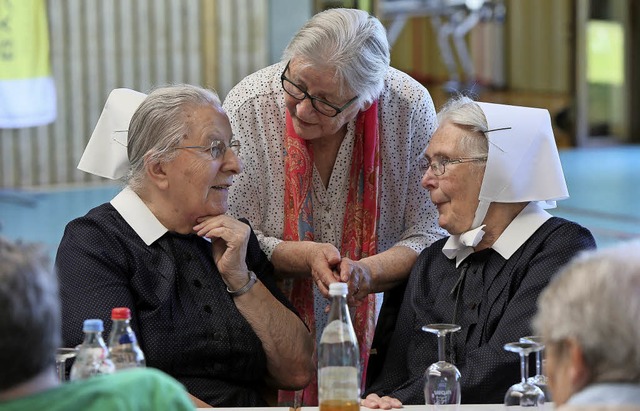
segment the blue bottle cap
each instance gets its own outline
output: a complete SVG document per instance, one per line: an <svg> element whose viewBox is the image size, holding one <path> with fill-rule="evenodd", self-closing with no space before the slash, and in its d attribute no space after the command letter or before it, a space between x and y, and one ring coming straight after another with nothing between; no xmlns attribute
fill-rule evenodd
<svg viewBox="0 0 640 411"><path fill-rule="evenodd" d="M103 321L100 319L88 319L84 321L83 327L83 331L86 332L102 332L103 330Z"/></svg>

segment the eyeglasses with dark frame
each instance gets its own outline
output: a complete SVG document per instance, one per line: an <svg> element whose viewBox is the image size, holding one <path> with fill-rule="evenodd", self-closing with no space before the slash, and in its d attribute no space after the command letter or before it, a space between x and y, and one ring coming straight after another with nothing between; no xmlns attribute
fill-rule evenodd
<svg viewBox="0 0 640 411"><path fill-rule="evenodd" d="M430 168L435 176L440 176L444 174L446 170L446 165L454 164L458 164L472 162L479 162L486 161L488 157L464 157L453 159L443 159L439 161L432 161L424 157L420 157L418 161L418 165L420 170L422 174L425 174Z"/></svg>
<svg viewBox="0 0 640 411"><path fill-rule="evenodd" d="M359 98L357 95L350 100L344 105L342 107L338 107L327 101L309 94L299 86L286 77L285 74L289 67L290 62L289 60L281 76L282 86L285 92L295 99L301 101L306 98L310 99L311 103L315 110L324 115L330 117L334 117L343 111Z"/></svg>
<svg viewBox="0 0 640 411"><path fill-rule="evenodd" d="M210 146L177 146L173 148L178 149L197 149L208 150L210 154L214 160L223 157L229 147L232 150L236 156L238 155L240 150L241 144L238 140L231 140L228 145L224 141L220 140L213 140Z"/></svg>

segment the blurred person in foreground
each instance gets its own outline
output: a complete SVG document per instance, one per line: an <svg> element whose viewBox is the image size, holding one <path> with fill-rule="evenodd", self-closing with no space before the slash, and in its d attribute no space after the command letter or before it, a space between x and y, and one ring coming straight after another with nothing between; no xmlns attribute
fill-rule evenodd
<svg viewBox="0 0 640 411"><path fill-rule="evenodd" d="M193 410L193 405L184 388L176 380L157 370L147 369L130 370L62 384L58 379L55 367L55 353L60 344L60 310L56 277L48 268L48 262L43 253L36 245L15 243L0 236L0 411L43 410L120 410L124 411Z"/></svg>
<svg viewBox="0 0 640 411"><path fill-rule="evenodd" d="M502 350L504 344L532 334L530 322L535 312L537 297L557 270L581 250L595 248L595 243L590 231L577 224L551 215L544 210L555 206L555 201L567 198L568 194L548 112L542 109L476 102L462 96L450 101L438 115L439 125L424 153L421 167L424 171L422 183L439 211L439 224L451 234L423 251L411 273L382 373L368 388L363 406L388 409L406 404L424 404L424 372L430 364L438 361L437 339L433 334L421 331L422 326L435 323L451 323L461 325L461 330L447 337L447 360L457 366L461 374L462 403L502 403L507 388L519 379L519 358Z"/></svg>
<svg viewBox="0 0 640 411"><path fill-rule="evenodd" d="M636 240L589 253L584 253L576 258L557 275L541 295L538 304L538 312L534 319L534 330L543 337L546 353L546 373L557 411L582 410L640 410L640 241Z"/></svg>
<svg viewBox="0 0 640 411"><path fill-rule="evenodd" d="M179 380L194 397L212 406L266 406L268 393L282 388L297 389L308 383L314 370L311 334L274 282L272 268L249 225L227 215L227 194L235 176L243 170L237 154L238 142L234 140L227 117L215 92L191 85L176 85L156 89L148 95L121 89L112 92L79 167L93 173L114 177L125 175L126 187L108 203L99 206L68 224L57 253L56 266L61 285L63 338L66 346L73 346L81 341L82 321L87 318L103 318L106 334L111 324L109 316L112 307L130 307L132 315L131 324L140 341L148 366L161 369Z"/></svg>
<svg viewBox="0 0 640 411"><path fill-rule="evenodd" d="M436 211L426 192L419 187L420 175L416 172L415 161L428 142L436 124L435 109L428 91L410 76L389 66L390 54L385 28L378 19L361 10L339 8L326 10L314 16L298 31L285 49L282 61L248 76L230 91L224 102L234 134L243 146L241 156L246 168L230 191L230 214L251 220L261 245L273 263L278 276L283 279L282 287L318 340L327 320L326 309L329 283L339 281L349 283L350 304L358 305L354 320L365 375L379 305L375 294L404 283L419 253L427 246L445 235L436 222ZM317 389L315 381L304 391L304 405L317 405ZM383 324L386 316L383 310L380 320Z"/></svg>

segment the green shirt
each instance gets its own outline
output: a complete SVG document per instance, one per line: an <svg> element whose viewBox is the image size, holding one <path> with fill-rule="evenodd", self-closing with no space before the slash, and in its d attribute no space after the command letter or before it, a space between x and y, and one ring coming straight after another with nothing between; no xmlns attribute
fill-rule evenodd
<svg viewBox="0 0 640 411"><path fill-rule="evenodd" d="M193 411L195 408L182 385L171 377L158 370L150 368L141 368L116 372L115 374L98 376L83 380L67 382L52 389L26 397L6 402L0 402L0 411L36 411L40 410L55 411L101 411L105 410L116 411L162 411L166 410L177 411L188 410Z"/></svg>

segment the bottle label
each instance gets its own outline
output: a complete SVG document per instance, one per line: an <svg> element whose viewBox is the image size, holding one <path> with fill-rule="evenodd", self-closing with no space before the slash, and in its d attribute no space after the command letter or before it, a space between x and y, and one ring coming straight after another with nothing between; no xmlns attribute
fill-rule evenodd
<svg viewBox="0 0 640 411"><path fill-rule="evenodd" d="M320 343L323 344L330 344L341 343L345 341L354 341L357 345L357 341L355 335L352 330L348 324L339 320L334 320L327 325L322 333Z"/></svg>
<svg viewBox="0 0 640 411"><path fill-rule="evenodd" d="M123 333L118 339L118 343L121 344L131 344L136 342L136 339L134 334L127 333Z"/></svg>
<svg viewBox="0 0 640 411"><path fill-rule="evenodd" d="M106 350L100 347L81 347L71 369L71 373L70 377L72 380L88 378L89 377L100 374L109 374L115 371L114 365L109 358Z"/></svg>
<svg viewBox="0 0 640 411"><path fill-rule="evenodd" d="M359 404L359 388L358 371L356 367L342 366L327 366L319 369L318 377L319 385L319 396L320 402L331 400L354 401Z"/></svg>

